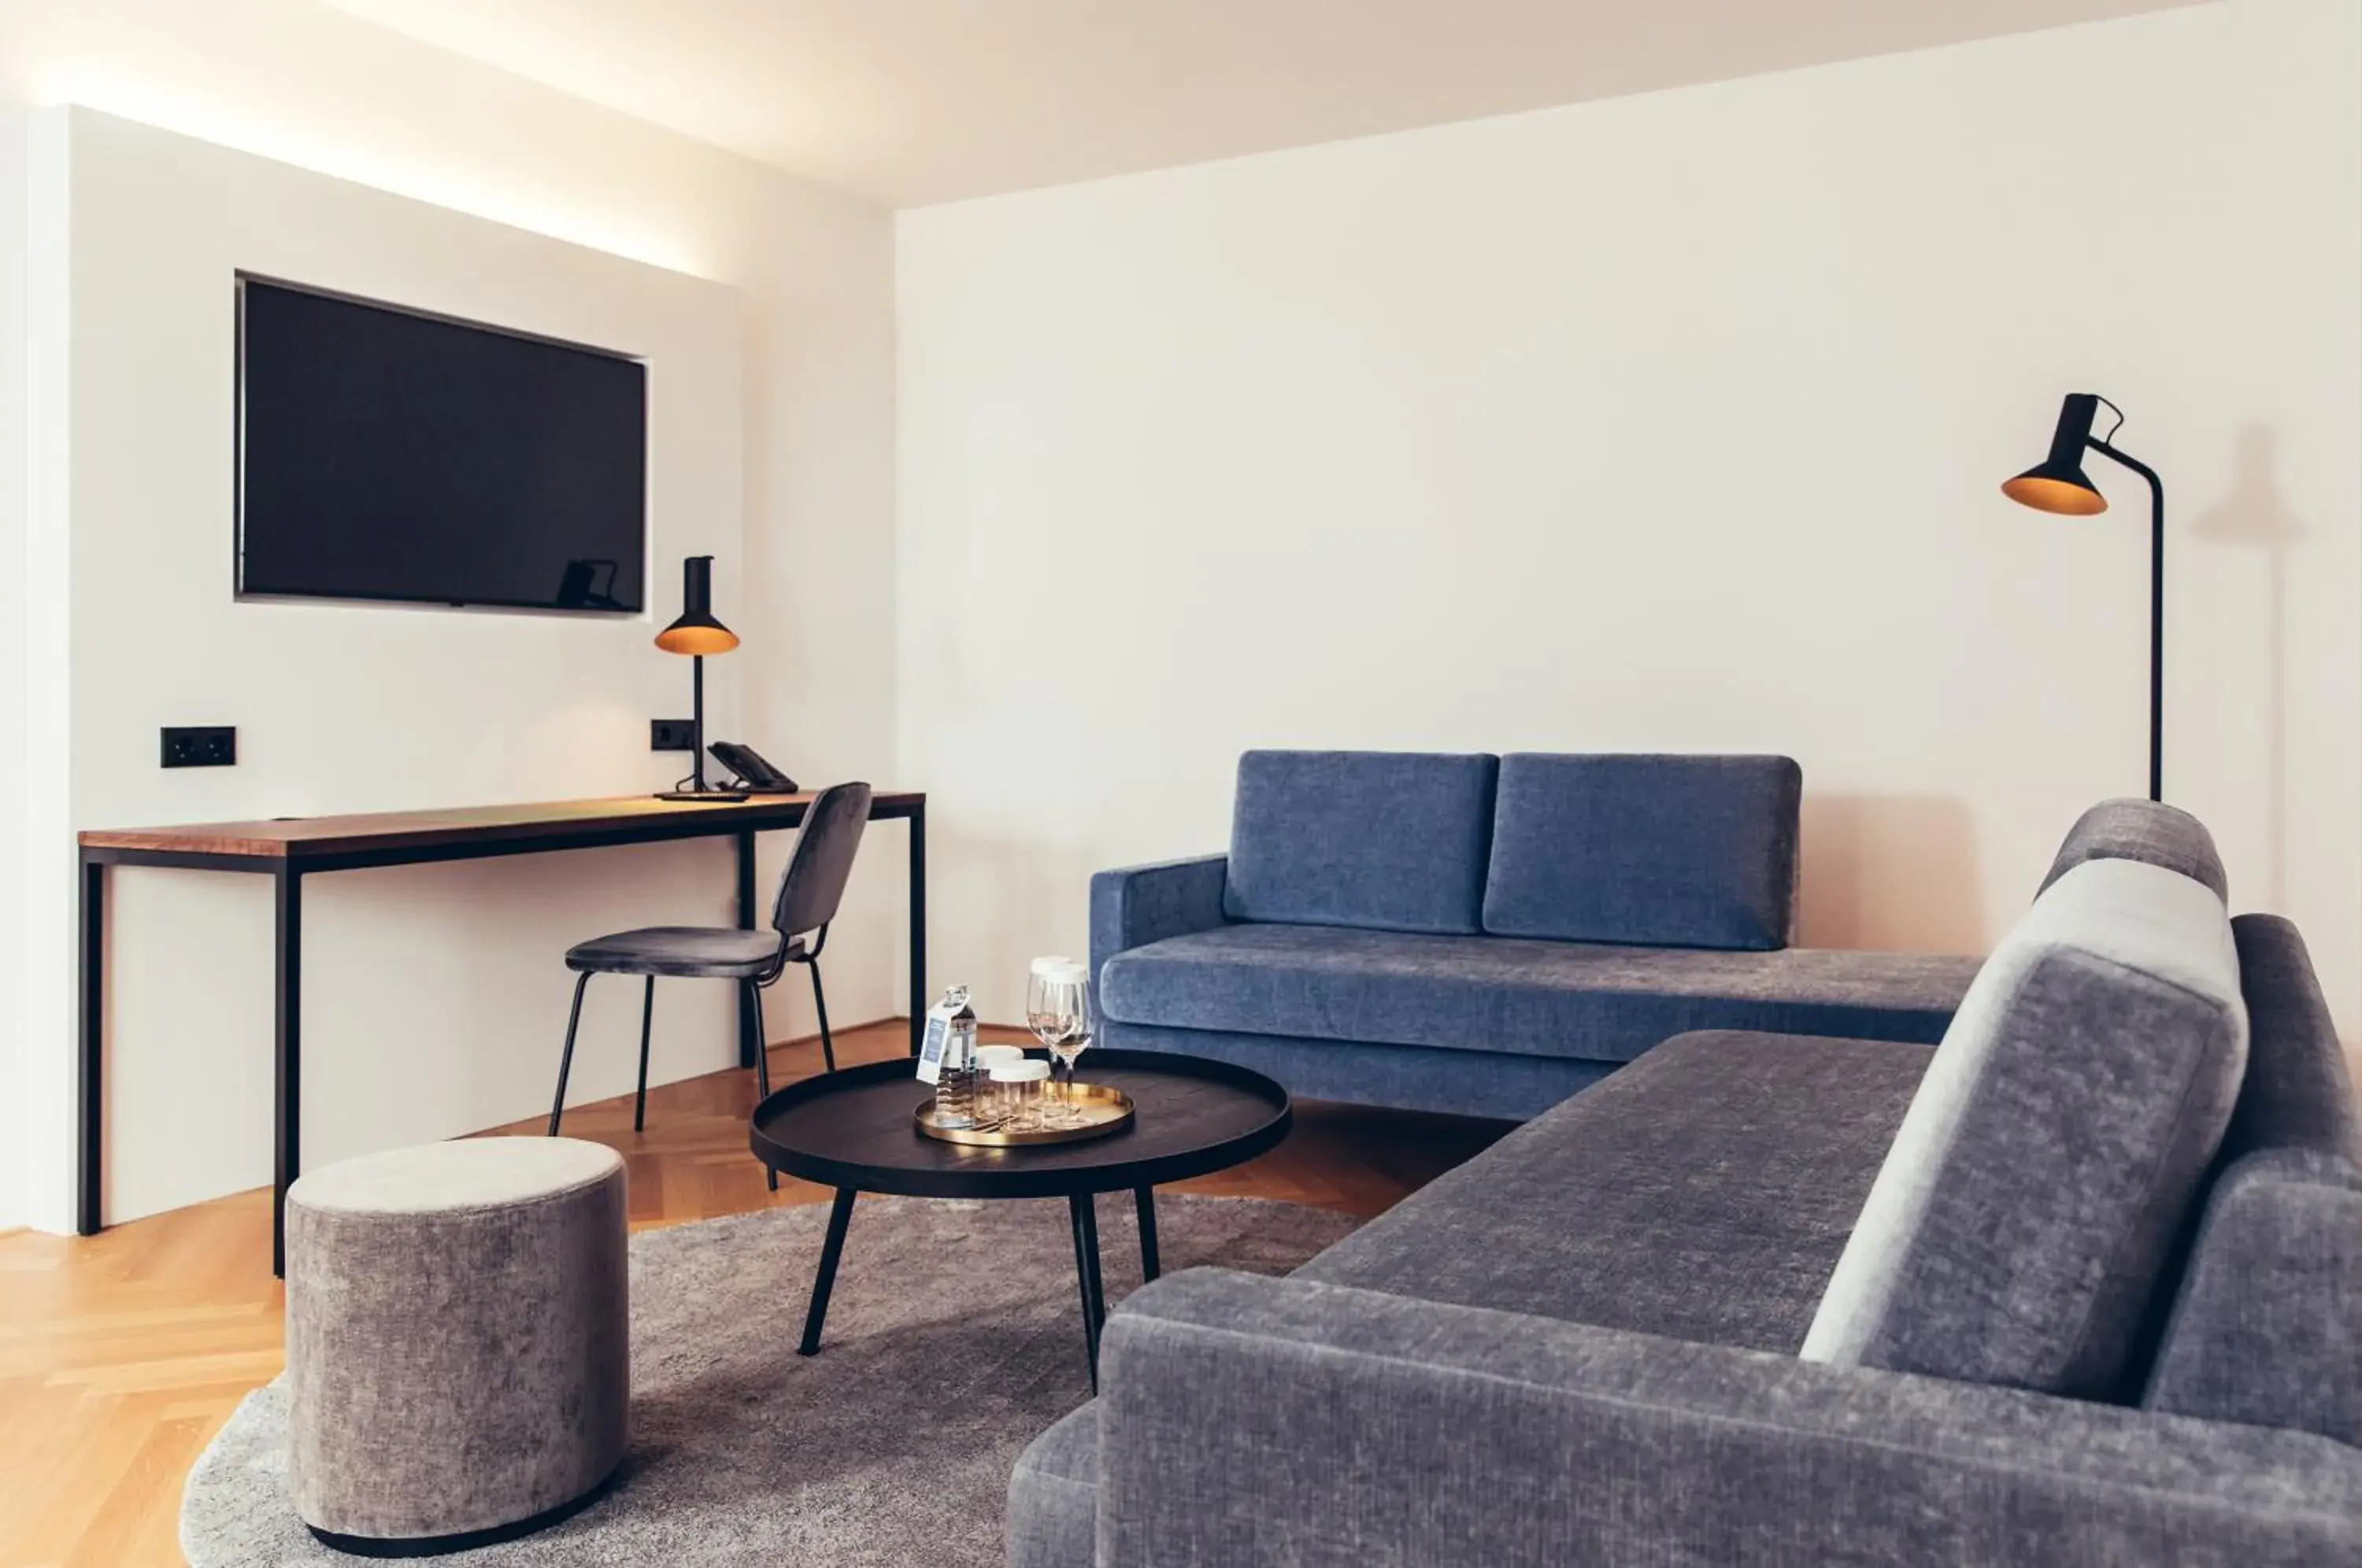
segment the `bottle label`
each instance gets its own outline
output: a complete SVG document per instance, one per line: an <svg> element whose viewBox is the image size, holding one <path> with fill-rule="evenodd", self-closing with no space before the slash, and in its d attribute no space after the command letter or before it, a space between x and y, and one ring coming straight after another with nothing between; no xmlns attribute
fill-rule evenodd
<svg viewBox="0 0 2362 1568"><path fill-rule="evenodd" d="M949 1006L939 1006L927 1013L917 1072L918 1079L931 1085L939 1081L950 1032L951 1018L955 1009Z"/></svg>

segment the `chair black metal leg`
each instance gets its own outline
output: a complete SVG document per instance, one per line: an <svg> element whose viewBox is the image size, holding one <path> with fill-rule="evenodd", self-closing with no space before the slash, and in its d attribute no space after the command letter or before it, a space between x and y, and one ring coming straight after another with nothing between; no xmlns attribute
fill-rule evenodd
<svg viewBox="0 0 2362 1568"><path fill-rule="evenodd" d="M1135 1197L1143 1282L1153 1282L1158 1278L1161 1271L1153 1186L1136 1188Z"/></svg>
<svg viewBox="0 0 2362 1568"><path fill-rule="evenodd" d="M826 1070L833 1074L836 1069L820 968L816 957L808 962L807 966L810 970Z"/></svg>
<svg viewBox="0 0 2362 1568"><path fill-rule="evenodd" d="M1098 1361L1105 1308L1099 1260L1094 1196L1077 1193L1069 1199L1090 1380L1094 1396L1098 1391Z"/></svg>
<svg viewBox="0 0 2362 1568"><path fill-rule="evenodd" d="M824 1240L823 1248L809 1306L802 1339L797 1353L808 1357L817 1354L829 1301L855 1197L855 1188L841 1188L836 1191Z"/></svg>
<svg viewBox="0 0 2362 1568"><path fill-rule="evenodd" d="M737 834L735 856L737 927L750 932L756 927L756 837L752 832ZM749 1010L742 995L738 1010L739 1066L743 1068L754 1066L754 1055L761 1043Z"/></svg>
<svg viewBox="0 0 2362 1568"><path fill-rule="evenodd" d="M760 983L750 979L745 986L746 1004L754 1022L758 1097L758 1103L771 1094L767 1032L764 1025ZM777 1169L767 1165L766 1172L768 1188L775 1193L779 1187Z"/></svg>
<svg viewBox="0 0 2362 1568"><path fill-rule="evenodd" d="M635 1096L635 1133L644 1131L646 1099L650 1055L653 997L656 976L646 977L644 999L642 1039L640 1044L638 1084Z"/></svg>
<svg viewBox="0 0 2362 1568"><path fill-rule="evenodd" d="M559 1130L568 1081L585 988L590 975L587 970L579 977L571 1006L552 1110L547 1131L549 1136L557 1136Z"/></svg>

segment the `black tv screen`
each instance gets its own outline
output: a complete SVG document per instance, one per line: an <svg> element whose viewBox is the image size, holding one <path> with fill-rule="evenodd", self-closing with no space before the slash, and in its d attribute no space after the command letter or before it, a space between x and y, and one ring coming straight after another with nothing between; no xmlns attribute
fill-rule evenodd
<svg viewBox="0 0 2362 1568"><path fill-rule="evenodd" d="M646 366L627 356L256 279L239 280L238 593L633 613L642 608L646 446Z"/></svg>

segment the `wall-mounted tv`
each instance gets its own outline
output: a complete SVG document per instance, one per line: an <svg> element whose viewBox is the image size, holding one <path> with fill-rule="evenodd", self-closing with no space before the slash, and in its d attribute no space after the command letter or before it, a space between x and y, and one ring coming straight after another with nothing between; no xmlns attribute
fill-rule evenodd
<svg viewBox="0 0 2362 1568"><path fill-rule="evenodd" d="M595 612L636 612L643 608L646 470L646 365L630 356L244 275L238 278L237 594Z"/></svg>

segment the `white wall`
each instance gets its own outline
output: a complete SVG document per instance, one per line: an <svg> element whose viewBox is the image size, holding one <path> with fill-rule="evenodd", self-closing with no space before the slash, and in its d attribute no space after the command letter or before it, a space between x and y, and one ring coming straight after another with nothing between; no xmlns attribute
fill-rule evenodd
<svg viewBox="0 0 2362 1568"><path fill-rule="evenodd" d="M37 114L34 160L65 204L36 218L66 233L63 286L35 294L36 310L66 312L62 360L36 359L34 392L68 408L63 451L35 450L33 463L65 462L64 512L36 511L34 526L71 541L64 572L28 578L28 601L53 620L68 744L34 749L33 767L67 773L65 828L619 793L668 785L679 760L648 752L646 717L679 706L685 668L649 646L679 599L670 570L655 573L648 612L628 619L234 600L235 276L239 269L640 355L649 366L650 560L741 557L739 318L730 289L85 110ZM306 1138L315 1159L467 1130L545 1099L571 978L556 959L572 939L638 923L727 923L733 881L726 842L624 856L570 856L456 870L356 872L307 884ZM110 1212L122 1219L253 1184L270 1137L270 906L266 884L136 867L115 873L109 1064ZM721 1068L735 1057L726 988L683 987L667 1000L666 1076ZM239 767L178 775L156 767L154 733L163 723L237 723ZM616 996L584 1044L584 1094L614 1093L633 1081L635 998ZM740 729L734 665L717 660L709 681L709 721L721 734ZM53 1028L71 986L50 982L33 998L35 1021ZM56 901L32 952L46 956L72 921ZM725 577L717 613L745 620Z"/></svg>
<svg viewBox="0 0 2362 1568"><path fill-rule="evenodd" d="M25 461L27 369L25 354L27 307L25 290L25 120L23 115L0 102L0 562L16 563L23 558L28 479ZM25 972L19 915L24 884L24 750L0 747L0 995L19 995ZM0 1017L0 1144L15 1143L25 1122L25 1055L12 1018ZM24 661L19 635L0 636L0 723L8 734L21 734L24 716ZM0 1151L0 1229L17 1223L25 1210L25 1160Z"/></svg>
<svg viewBox="0 0 2362 1568"><path fill-rule="evenodd" d="M1804 937L1818 944L1981 950L2023 906L2077 811L2146 782L2146 491L2094 460L2115 512L2084 524L2014 508L1995 487L2042 455L2061 392L2100 390L2130 411L2121 439L2171 487L2167 792L2213 826L2240 905L2284 910L2303 924L2350 1039L2362 999L2362 12L2346 0L2236 0L2168 14L907 213L898 219L901 766L934 789L936 974L978 983L986 1012L1011 1017L1027 954L1085 945L1085 881L1093 868L1221 847L1233 759L1247 745L1786 751L1807 782Z"/></svg>
<svg viewBox="0 0 2362 1568"><path fill-rule="evenodd" d="M733 286L741 308L730 452L699 435L704 482L734 487L744 536L723 554L717 591L745 648L710 671L738 731L808 782L856 775L892 784L890 221L879 210L298 0L15 0L0 5L0 198L17 213L13 136L27 105L72 102ZM218 695L258 657L240 624L226 643L181 638L137 653L166 676L114 713L74 703L75 734L107 753L105 782L75 755L77 800L32 801L23 846L42 859L42 878L0 905L0 953L35 943L34 970L66 984L63 812L88 825L560 796L647 788L679 770L645 749L645 719L686 711L686 670L620 627L594 680L557 666L583 650L565 635L545 634L521 668L482 664L462 680L455 655L528 618L218 603L214 613L308 627L304 665L275 668L271 696ZM564 1011L563 941L610 922L720 912L729 886L725 849L689 845L337 876L308 890L306 1158L474 1128L534 1113L545 1100ZM113 1218L269 1179L269 902L265 886L154 873L121 877L115 928ZM65 991L39 988L47 1013L0 1037L0 1105L21 1082L25 1194L0 1175L0 1222L69 1223L72 1032ZM844 1022L898 1009L902 835L890 826L872 835L831 953L831 998ZM132 425L168 434L172 471L191 476L228 451L210 425L226 381L184 408L129 398L72 437L114 443ZM228 773L158 773L140 739L199 703L240 726L249 762ZM705 1070L727 1053L721 1001L679 987L659 1000L658 1076ZM581 1096L628 1088L635 999L594 989L577 1078ZM226 491L179 495L142 524L227 542ZM375 729L304 705L343 665L392 709ZM16 298L22 256L50 254L54 232L20 236L0 216L0 306ZM428 639L449 646L397 701L381 655L406 657ZM484 720L559 683L581 701L503 727ZM110 516L163 498L160 482L105 475ZM133 1152L175 1098L175 1162ZM799 990L770 1019L775 1039L810 1031L809 1001ZM234 248L202 199L176 195L217 256ZM660 610L674 593L679 550L660 537L653 580ZM0 691L46 689L12 648ZM418 272L382 276L380 295L427 282L436 240ZM334 248L334 237L297 236L281 211L276 242ZM68 542L34 536L22 548L31 567ZM66 728L64 701L27 720ZM453 288L513 289L501 276ZM106 349L111 376L136 368ZM785 842L766 845L767 879Z"/></svg>

